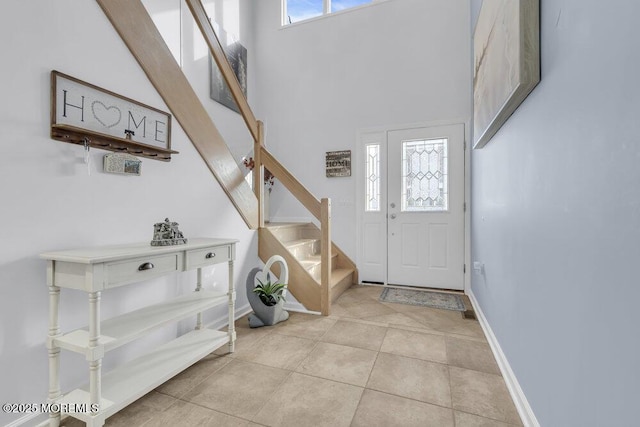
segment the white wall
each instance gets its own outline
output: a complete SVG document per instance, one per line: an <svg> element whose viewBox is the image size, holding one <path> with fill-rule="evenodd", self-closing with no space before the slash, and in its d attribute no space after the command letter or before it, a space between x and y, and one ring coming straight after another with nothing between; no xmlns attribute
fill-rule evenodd
<svg viewBox="0 0 640 427"><path fill-rule="evenodd" d="M92 170L88 176L81 147L49 139L50 87L50 70L55 69L158 108L169 111L96 3L84 0L11 0L4 3L0 19L0 37L3 41L3 65L0 70L3 100L0 106L0 188L2 233L0 248L0 401L18 403L45 402L47 394L47 353L45 339L47 332L48 298L45 276L46 263L38 258L39 253L56 249L146 241L152 238L152 224L168 217L179 222L186 237L208 236L237 238L236 285L239 289L238 308L246 304L242 283L250 268L258 264L255 232L249 231L177 123L173 126L172 147L180 152L168 163L144 159L140 178L103 174L101 164L104 151L91 150ZM185 273L103 293L103 318L164 299L194 286L196 273ZM179 326L172 326L108 355L103 366L106 372L121 360L131 358L145 348L166 340L191 327L191 322L184 322ZM85 293L62 290L60 323L64 331L87 325L87 307ZM62 352L62 388L67 391L87 381L88 364L81 356ZM205 270L206 283L220 287L226 286L226 265ZM221 132L232 139L238 126L221 119L219 111L213 121L223 124ZM242 41L250 45L253 41L250 22L244 29ZM0 413L0 426L15 420L19 415ZM243 19L250 17L250 9L245 6L239 9ZM207 317L210 322L225 312L221 308ZM207 107L212 113L222 109L209 100Z"/></svg>
<svg viewBox="0 0 640 427"><path fill-rule="evenodd" d="M263 0L256 3L258 93L257 116L266 122L266 145L287 168L318 198L328 197L332 198L333 240L354 259L356 254L355 166L351 178L325 178L325 151L351 149L354 165L357 131L364 128L444 120L468 121L469 115L469 3L444 0L393 0L303 23L281 28L279 0ZM286 189L277 183L272 193L271 216L275 219L293 219L311 217L309 213L286 194Z"/></svg>
<svg viewBox="0 0 640 427"><path fill-rule="evenodd" d="M637 404L640 400L638 357L640 350L636 313L640 292L637 267L640 256L640 167L639 121L640 93L636 84L640 62L637 29L640 3L634 1L588 2L577 0L541 0L542 81L484 149L472 151L472 260L485 263L485 274L472 276L472 289L541 426L638 426ZM481 3L475 0L471 3L475 12Z"/></svg>

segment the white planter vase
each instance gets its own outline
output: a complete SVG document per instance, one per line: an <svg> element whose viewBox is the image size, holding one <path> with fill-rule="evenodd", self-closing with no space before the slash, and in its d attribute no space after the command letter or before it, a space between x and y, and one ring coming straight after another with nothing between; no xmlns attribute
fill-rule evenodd
<svg viewBox="0 0 640 427"><path fill-rule="evenodd" d="M254 312L248 317L250 327L253 328L265 326L272 326L289 318L289 313L284 310L284 301L280 300L275 306L266 306L259 297L253 290L257 283L257 277L262 281L266 280L268 274L271 266L276 262L281 264L280 282L286 286L282 296L286 298L286 287L288 283L288 267L284 258L278 255L271 256L263 269L257 268L252 269L247 278L246 285L247 299Z"/></svg>

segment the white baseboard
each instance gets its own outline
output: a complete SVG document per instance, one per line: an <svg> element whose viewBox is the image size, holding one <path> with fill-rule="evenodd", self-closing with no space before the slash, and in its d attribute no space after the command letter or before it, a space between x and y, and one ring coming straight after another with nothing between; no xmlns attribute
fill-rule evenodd
<svg viewBox="0 0 640 427"><path fill-rule="evenodd" d="M223 316L205 325L205 327L211 329L218 330L228 325L228 315L223 315ZM235 320L239 319L252 311L250 306L248 303L243 306L235 309Z"/></svg>
<svg viewBox="0 0 640 427"><path fill-rule="evenodd" d="M42 427L46 427L49 425L48 414L35 413L33 414L26 415L6 425L5 427L25 427L29 426ZM226 314L204 326L207 328L218 330L228 325L228 317ZM253 311L248 303L243 306L235 309L235 320L236 320ZM37 424L33 424L33 420L38 417L41 418L46 415L47 419L43 421L39 421Z"/></svg>
<svg viewBox="0 0 640 427"><path fill-rule="evenodd" d="M36 413L28 414L4 426L7 427L14 427L25 426L31 421L37 417L38 417L44 414L37 412ZM49 424L48 418L46 421L42 421L41 423L37 424L38 427L42 426L45 427ZM32 425L34 424L29 424Z"/></svg>
<svg viewBox="0 0 640 427"><path fill-rule="evenodd" d="M468 295L474 308L476 315L488 341L511 396L522 421L525 427L541 427L536 418L534 413L506 357L501 348L499 343L490 326L472 290L470 288Z"/></svg>

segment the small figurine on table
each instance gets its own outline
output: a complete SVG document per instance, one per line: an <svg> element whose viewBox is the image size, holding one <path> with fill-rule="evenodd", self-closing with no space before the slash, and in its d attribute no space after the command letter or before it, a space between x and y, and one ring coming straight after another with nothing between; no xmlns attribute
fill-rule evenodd
<svg viewBox="0 0 640 427"><path fill-rule="evenodd" d="M166 217L164 222L154 224L154 235L150 245L155 246L164 246L186 244L188 240L183 235L183 234L178 228L179 224L176 222L172 222Z"/></svg>

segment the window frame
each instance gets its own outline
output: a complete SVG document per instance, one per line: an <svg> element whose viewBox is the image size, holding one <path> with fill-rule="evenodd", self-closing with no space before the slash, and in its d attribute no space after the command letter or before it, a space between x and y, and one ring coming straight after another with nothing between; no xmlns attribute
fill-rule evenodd
<svg viewBox="0 0 640 427"><path fill-rule="evenodd" d="M309 22L329 16L359 9L365 7L388 1L390 0L370 0L366 3L333 12L331 12L332 0L323 0L323 10L322 14L296 22L288 23L288 6L287 4L288 0L281 0L281 27L283 28L298 24L305 22Z"/></svg>
<svg viewBox="0 0 640 427"><path fill-rule="evenodd" d="M382 146L378 141L373 143L365 143L364 148L365 158L364 163L365 189L364 187L365 201L365 212L369 213L371 212L380 213L382 209L382 192L381 194L382 186L381 166ZM371 155L370 157L369 147L376 147L377 152L376 155L375 165L373 165L369 162ZM373 171L376 176L376 183L371 183L369 172ZM373 207L370 203L372 199L371 196L375 196L375 200L377 200L377 207ZM375 195L369 192L370 188Z"/></svg>
<svg viewBox="0 0 640 427"><path fill-rule="evenodd" d="M437 138L402 140L402 151L401 158L402 162L401 169L401 212L406 213L442 213L449 212L449 145L449 137L441 137ZM409 187L407 184L407 161L406 156L408 144L422 143L423 145L430 144L437 144L440 140L443 148L441 161L442 163L442 180L440 184L443 192L442 196L443 202L443 206L421 206L409 207L407 201L407 195L409 191Z"/></svg>

